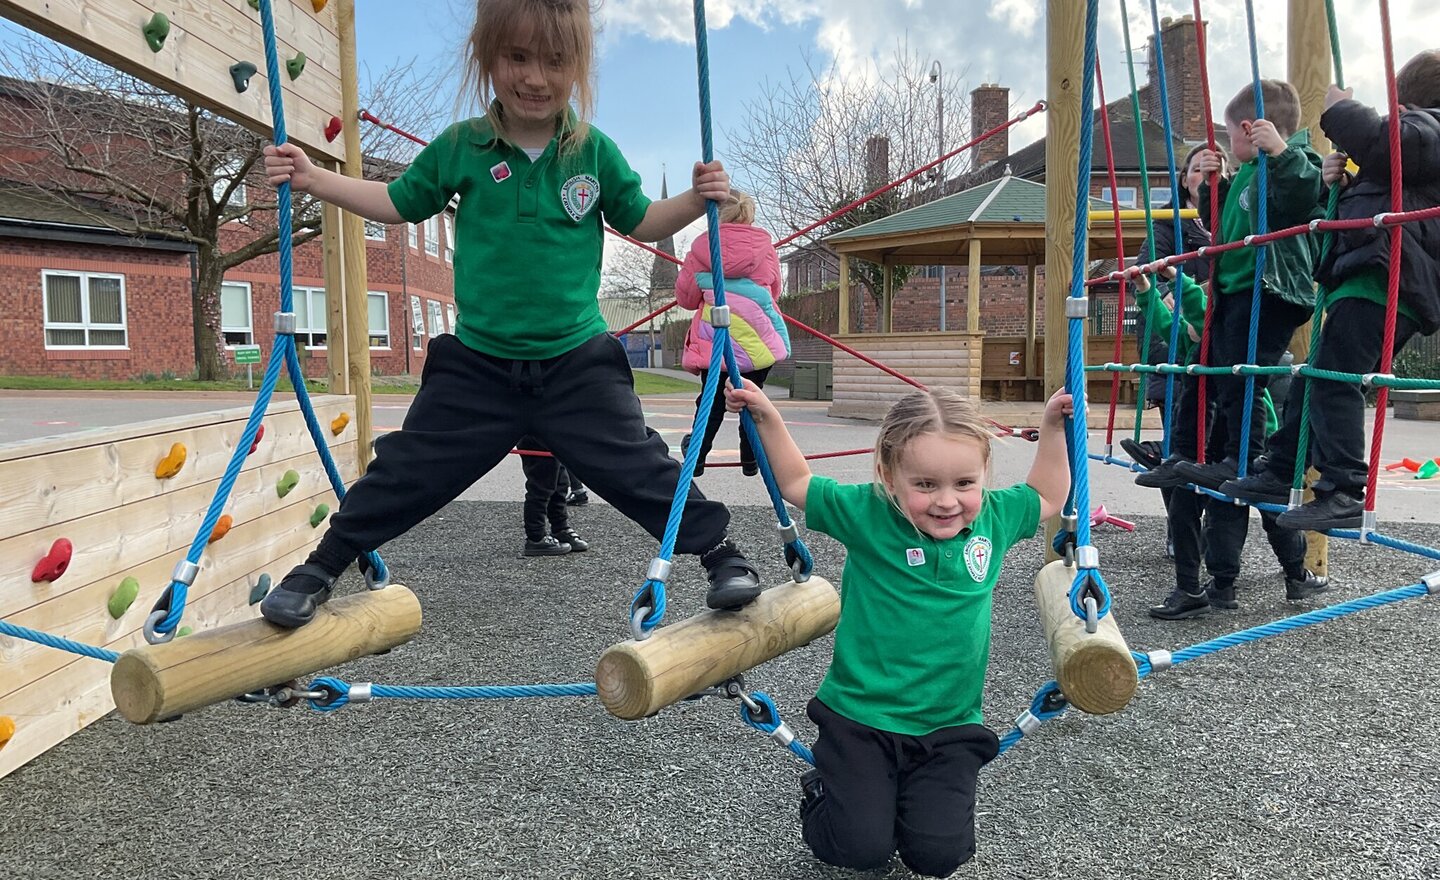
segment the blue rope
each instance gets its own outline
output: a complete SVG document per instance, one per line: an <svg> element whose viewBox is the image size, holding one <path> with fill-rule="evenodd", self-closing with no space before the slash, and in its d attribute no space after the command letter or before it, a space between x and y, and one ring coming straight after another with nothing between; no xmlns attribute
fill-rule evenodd
<svg viewBox="0 0 1440 880"><path fill-rule="evenodd" d="M1268 244L1260 244L1256 252L1246 364L1255 364L1257 355L1259 324L1264 271L1268 254ZM1245 379L1238 468L1238 478L1247 477L1249 462L1249 441L1252 430L1252 413L1255 390L1255 376L1247 373ZM1258 58L1258 42L1255 25L1253 0L1246 0L1245 6L1246 12L1256 120L1264 119L1264 105ZM1267 155L1264 150L1258 150L1255 180L1256 234L1262 235L1268 232L1268 186Z"/></svg>
<svg viewBox="0 0 1440 880"><path fill-rule="evenodd" d="M0 620L0 634L30 641L45 646L112 663L117 661L120 654L114 651L81 643Z"/></svg>
<svg viewBox="0 0 1440 880"><path fill-rule="evenodd" d="M595 683L584 682L569 684L547 684L504 686L413 686L371 685L371 698L432 700L453 699L508 699L541 697L586 696L597 694ZM311 682L311 689L323 688L338 696L329 701L309 700L311 707L319 711L332 711L350 704L350 683L334 677L322 677Z"/></svg>
<svg viewBox="0 0 1440 880"><path fill-rule="evenodd" d="M1088 448L1088 428L1086 416L1084 357L1085 352L1084 317L1071 317L1068 322L1068 346L1065 382L1073 397L1075 415L1066 419L1068 447L1072 476L1073 503L1076 510L1076 549L1090 546L1089 499L1089 483L1086 459ZM1078 180L1086 182L1089 178L1093 147L1095 70L1097 52L1098 0L1086 0L1084 68L1081 97L1083 120L1080 133L1078 164ZM1089 204L1088 185L1077 186L1069 302L1085 301L1085 286ZM1110 608L1109 590L1097 568L1080 568L1070 592L1071 610L1082 619L1087 617L1082 600L1088 595L1096 599L1099 616L1104 616ZM1082 510L1088 515L1077 515Z"/></svg>
<svg viewBox="0 0 1440 880"><path fill-rule="evenodd" d="M764 692L751 692L750 698L766 707L772 720L768 722L753 719L747 706L742 703L739 707L739 714L742 721L749 726L764 733L772 735L784 725L774 701ZM795 756L813 766L815 762L812 751L797 738L793 738L784 746Z"/></svg>
<svg viewBox="0 0 1440 880"><path fill-rule="evenodd" d="M1162 24L1156 0L1151 0L1151 6L1156 62L1156 70L1166 148L1167 166L1171 190L1176 204L1180 204L1179 196L1181 192L1174 146L1174 136L1166 76L1161 28ZM1182 319L1182 293L1184 289L1183 265L1177 264L1173 286L1172 321L1169 344L1169 361L1179 364L1179 344ZM1164 420L1162 439L1162 457L1167 458L1171 455L1172 424L1176 421L1168 418ZM1172 412L1175 392L1175 373L1167 373L1164 406L1167 413ZM1175 246L1183 251L1183 226L1179 211L1172 213L1173 230Z"/></svg>
<svg viewBox="0 0 1440 880"><path fill-rule="evenodd" d="M1035 727L1063 714L1068 707L1059 689L1058 683L1052 680L1042 685L1033 698L1027 711L1012 729L1000 738L999 754L1003 754L1018 743L1026 735L1025 727Z"/></svg>
<svg viewBox="0 0 1440 880"><path fill-rule="evenodd" d="M345 486L314 413L292 335L277 334L258 395L242 434L186 556L188 562L198 564L232 491L277 386L281 363L286 364L308 427L337 498L344 499ZM278 186L277 199L279 277L281 283L280 312L293 312L293 211L291 185L286 181ZM271 0L261 0L260 5L267 75L275 145L287 143L281 83ZM189 585L173 579L168 589L169 607L166 615L153 628L161 634L174 631L182 620ZM375 575L381 579L388 577L388 570L376 552L366 554Z"/></svg>

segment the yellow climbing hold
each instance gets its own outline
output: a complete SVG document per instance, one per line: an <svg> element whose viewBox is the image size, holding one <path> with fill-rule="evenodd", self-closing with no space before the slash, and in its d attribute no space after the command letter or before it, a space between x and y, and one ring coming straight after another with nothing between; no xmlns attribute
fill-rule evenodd
<svg viewBox="0 0 1440 880"><path fill-rule="evenodd" d="M16 726L14 720L7 716L0 716L0 748L3 748L13 737L16 731Z"/></svg>
<svg viewBox="0 0 1440 880"><path fill-rule="evenodd" d="M112 619L119 620L131 606L138 596L139 588L138 580L132 576L127 576L120 583L110 597L107 604L107 608Z"/></svg>
<svg viewBox="0 0 1440 880"><path fill-rule="evenodd" d="M214 527L210 536L207 541L207 545L212 544L221 539L226 535L233 525L233 517L228 514L221 516Z"/></svg>
<svg viewBox="0 0 1440 880"><path fill-rule="evenodd" d="M343 413L332 420L331 425L332 435L337 436L344 431L350 421L350 417L348 413Z"/></svg>
<svg viewBox="0 0 1440 880"><path fill-rule="evenodd" d="M277 482L276 489L278 497L283 498L287 496L298 484L300 477L297 471L292 469L286 471L282 478Z"/></svg>
<svg viewBox="0 0 1440 880"><path fill-rule="evenodd" d="M309 520L311 527L315 528L319 526L329 514L329 509L327 504L322 503L315 508Z"/></svg>
<svg viewBox="0 0 1440 880"><path fill-rule="evenodd" d="M178 442L173 444L168 454L157 463L154 474L157 479L167 479L179 473L186 461L187 455L187 450L184 444Z"/></svg>

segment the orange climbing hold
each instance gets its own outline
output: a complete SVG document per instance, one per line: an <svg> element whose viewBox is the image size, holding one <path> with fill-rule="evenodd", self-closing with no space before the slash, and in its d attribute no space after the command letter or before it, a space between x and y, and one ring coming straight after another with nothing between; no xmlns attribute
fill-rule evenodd
<svg viewBox="0 0 1440 880"><path fill-rule="evenodd" d="M61 538L54 541L47 555L38 562L32 571L32 583L53 582L65 573L71 560L73 552L73 546L70 540Z"/></svg>
<svg viewBox="0 0 1440 880"><path fill-rule="evenodd" d="M233 517L228 514L221 516L214 527L210 536L207 541L207 545L215 543L224 537L232 527L233 523Z"/></svg>
<svg viewBox="0 0 1440 880"><path fill-rule="evenodd" d="M329 0L312 0L312 5L315 13L318 14L323 11Z"/></svg>
<svg viewBox="0 0 1440 880"><path fill-rule="evenodd" d="M342 413L331 422L331 427L332 435L337 436L344 431L350 420L349 413Z"/></svg>
<svg viewBox="0 0 1440 880"><path fill-rule="evenodd" d="M3 748L13 737L16 731L16 725L12 718L5 716L0 716L0 748Z"/></svg>
<svg viewBox="0 0 1440 880"><path fill-rule="evenodd" d="M167 479L179 473L186 461L187 455L187 450L184 444L178 442L173 444L168 454L157 463L154 476L158 479Z"/></svg>

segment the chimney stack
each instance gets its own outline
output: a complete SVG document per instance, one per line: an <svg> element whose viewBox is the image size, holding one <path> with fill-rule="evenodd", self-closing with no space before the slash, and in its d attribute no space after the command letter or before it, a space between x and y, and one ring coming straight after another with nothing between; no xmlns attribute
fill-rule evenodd
<svg viewBox="0 0 1440 880"><path fill-rule="evenodd" d="M881 135L870 135L865 142L865 171L867 192L876 189L890 182L891 178L890 171L889 153L890 143L888 137Z"/></svg>
<svg viewBox="0 0 1440 880"><path fill-rule="evenodd" d="M1177 136L1186 141L1197 142L1206 140L1206 122L1204 108L1204 83L1201 77L1194 19L1188 14L1176 19L1162 18L1160 34L1172 126ZM1155 40L1152 35L1147 47L1148 81L1142 107L1146 115L1157 124L1163 121ZM1223 107L1226 97L1215 96L1217 106ZM1208 32L1208 23L1202 23L1203 28Z"/></svg>
<svg viewBox="0 0 1440 880"><path fill-rule="evenodd" d="M971 135L972 139L1007 121L1009 117L1009 88L996 83L983 83L971 92ZM971 148L972 171L996 161L1002 160L1009 155L1008 129Z"/></svg>

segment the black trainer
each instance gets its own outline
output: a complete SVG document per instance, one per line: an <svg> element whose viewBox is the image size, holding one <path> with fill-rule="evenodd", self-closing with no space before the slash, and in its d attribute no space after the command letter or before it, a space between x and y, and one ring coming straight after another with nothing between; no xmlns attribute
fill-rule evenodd
<svg viewBox="0 0 1440 880"><path fill-rule="evenodd" d="M571 545L557 540L556 537L547 535L538 540L531 540L527 538L521 554L526 557L544 557L565 555L572 551Z"/></svg>
<svg viewBox="0 0 1440 880"><path fill-rule="evenodd" d="M1207 601L1212 608L1227 610L1239 609L1240 605L1236 597L1236 590L1233 583L1223 587L1218 584L1215 579L1211 579L1206 585L1204 590Z"/></svg>
<svg viewBox="0 0 1440 880"><path fill-rule="evenodd" d="M1276 521L1284 528L1309 531L1322 531L1330 529L1344 529L1359 528L1362 524L1363 500L1356 496L1337 491L1316 498L1308 503L1280 514Z"/></svg>
<svg viewBox="0 0 1440 880"><path fill-rule="evenodd" d="M1301 579L1286 578L1286 599L1292 601L1298 601L1310 598L1327 590L1329 586L1328 578L1317 575L1307 569Z"/></svg>
<svg viewBox="0 0 1440 880"><path fill-rule="evenodd" d="M691 439L691 434L687 433L681 437L680 445L682 456L682 460L688 453L688 449ZM705 470L705 463L703 459L697 461L693 474L695 478L703 475Z"/></svg>
<svg viewBox="0 0 1440 880"><path fill-rule="evenodd" d="M1189 593L1177 587L1163 603L1151 607L1147 610L1151 617L1163 620L1176 620L1192 618L1210 614L1211 605L1205 592Z"/></svg>
<svg viewBox="0 0 1440 880"><path fill-rule="evenodd" d="M746 476L754 476L759 473L758 462L754 460L742 461L742 473Z"/></svg>
<svg viewBox="0 0 1440 880"><path fill-rule="evenodd" d="M313 619L318 607L329 600L338 577L318 565L307 562L291 570L280 583L261 600L260 609L262 616L271 623L281 627L292 629L302 627Z"/></svg>
<svg viewBox="0 0 1440 880"><path fill-rule="evenodd" d="M706 568L710 585L706 597L706 604L710 609L725 610L737 610L753 601L762 591L757 569L748 561L734 544L728 538L701 556L701 563Z"/></svg>
<svg viewBox="0 0 1440 880"><path fill-rule="evenodd" d="M1267 503L1284 504L1288 502L1291 485L1269 471L1264 470L1241 479L1229 479L1218 488L1220 492L1242 501L1253 503Z"/></svg>
<svg viewBox="0 0 1440 880"><path fill-rule="evenodd" d="M1173 456L1154 468L1138 475L1134 481L1136 485L1149 488L1176 488L1184 485L1189 481L1175 470L1180 463L1188 460Z"/></svg>
<svg viewBox="0 0 1440 880"><path fill-rule="evenodd" d="M1212 490L1219 491L1221 486L1228 481L1236 479L1238 472L1238 463L1235 459L1226 458L1220 461L1214 461L1203 464L1188 461L1177 464L1175 470L1185 481Z"/></svg>
<svg viewBox="0 0 1440 880"><path fill-rule="evenodd" d="M1120 442L1121 448L1134 462L1143 466L1148 470L1152 470L1158 467L1163 461L1160 444L1156 441L1136 441L1131 438L1123 438Z"/></svg>
<svg viewBox="0 0 1440 880"><path fill-rule="evenodd" d="M583 506L589 503L589 495L583 487L578 491L574 491L568 494L566 501L567 506Z"/></svg>
<svg viewBox="0 0 1440 880"><path fill-rule="evenodd" d="M800 808L802 819L824 798L824 786L820 771L816 768L811 768L803 773L800 778L802 793L802 799Z"/></svg>
<svg viewBox="0 0 1440 880"><path fill-rule="evenodd" d="M579 536L573 527L569 527L557 532L551 533L554 540L569 545L572 552L586 552L589 548L589 544Z"/></svg>

